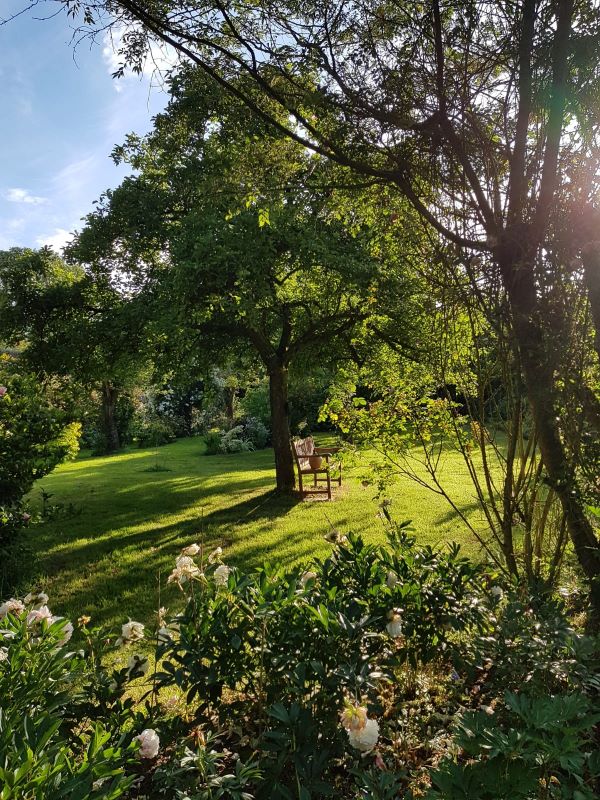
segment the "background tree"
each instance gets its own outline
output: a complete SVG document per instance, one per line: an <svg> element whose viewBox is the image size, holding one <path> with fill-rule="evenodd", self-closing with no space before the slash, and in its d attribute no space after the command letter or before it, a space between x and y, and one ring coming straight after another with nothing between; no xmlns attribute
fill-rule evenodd
<svg viewBox="0 0 600 800"><path fill-rule="evenodd" d="M102 449L110 453L120 447L117 420L117 404L119 393L135 384L148 362L147 339L145 333L145 299L129 295L121 288L117 288L102 276L84 272L79 265L68 265L47 247L38 251L15 248L0 254L0 335L10 342L23 344L22 361L40 377L53 375L68 376L87 388L97 390L100 396L101 424L104 440Z"/></svg>

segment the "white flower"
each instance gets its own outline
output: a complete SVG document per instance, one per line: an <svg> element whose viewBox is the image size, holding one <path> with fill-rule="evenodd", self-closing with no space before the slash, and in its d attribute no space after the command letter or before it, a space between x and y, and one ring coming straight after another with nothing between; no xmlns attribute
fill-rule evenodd
<svg viewBox="0 0 600 800"><path fill-rule="evenodd" d="M128 673L131 677L131 673L135 672L137 677L145 675L148 671L149 667L149 662L146 657L135 654L129 659L128 666Z"/></svg>
<svg viewBox="0 0 600 800"><path fill-rule="evenodd" d="M168 628L163 626L163 627L159 628L157 634L157 638L159 643L163 643L163 644L171 642L172 638L171 632Z"/></svg>
<svg viewBox="0 0 600 800"><path fill-rule="evenodd" d="M8 649L4 647L0 647L0 662L5 661L8 659Z"/></svg>
<svg viewBox="0 0 600 800"><path fill-rule="evenodd" d="M368 720L366 707L354 705L347 703L345 710L340 715L341 725L348 731L360 731L364 728Z"/></svg>
<svg viewBox="0 0 600 800"><path fill-rule="evenodd" d="M121 637L117 640L117 644L129 644L127 643L138 641L144 638L144 624L135 621L129 620L129 622L122 625L122 630Z"/></svg>
<svg viewBox="0 0 600 800"><path fill-rule="evenodd" d="M393 571L388 571L386 578L386 584L388 588L393 589L397 584L399 579L397 574Z"/></svg>
<svg viewBox="0 0 600 800"><path fill-rule="evenodd" d="M222 564L215 570L214 575L215 584L218 586L224 586L227 584L231 568L224 564Z"/></svg>
<svg viewBox="0 0 600 800"><path fill-rule="evenodd" d="M305 571L300 578L300 582L304 587L309 581L313 581L317 579L317 574L313 571Z"/></svg>
<svg viewBox="0 0 600 800"><path fill-rule="evenodd" d="M49 598L48 595L43 592L27 594L24 599L24 604L27 606L39 607L47 604Z"/></svg>
<svg viewBox="0 0 600 800"><path fill-rule="evenodd" d="M386 629L389 635L393 638L398 638L402 636L402 616L398 613L391 613L389 616L390 621L386 624Z"/></svg>
<svg viewBox="0 0 600 800"><path fill-rule="evenodd" d="M208 557L208 563L211 564L221 560L221 558L223 551L221 547L218 547L210 553Z"/></svg>
<svg viewBox="0 0 600 800"><path fill-rule="evenodd" d="M499 586L492 586L490 590L491 595L492 595L499 601L503 599L504 593L501 587Z"/></svg>
<svg viewBox="0 0 600 800"><path fill-rule="evenodd" d="M27 625L31 626L45 621L50 624L54 621L52 613L45 604L40 607L32 610L27 616Z"/></svg>
<svg viewBox="0 0 600 800"><path fill-rule="evenodd" d="M195 556L201 551L201 547L198 544L194 543L182 549L181 552L183 556Z"/></svg>
<svg viewBox="0 0 600 800"><path fill-rule="evenodd" d="M481 706L481 710L485 712L488 715L494 715L495 711L494 710L491 706L487 705L485 706Z"/></svg>
<svg viewBox="0 0 600 800"><path fill-rule="evenodd" d="M62 629L62 635L60 639L59 638L59 643L61 646L66 644L71 638L73 634L74 630L73 624L69 621L65 619ZM53 617L52 622L55 622L64 619L61 617Z"/></svg>
<svg viewBox="0 0 600 800"><path fill-rule="evenodd" d="M170 583L174 581L180 584L184 583L200 574L200 570L191 557L186 555L182 555L177 558L175 568L169 577L167 582Z"/></svg>
<svg viewBox="0 0 600 800"><path fill-rule="evenodd" d="M25 609L24 605L19 599L11 598L0 606L0 618L6 617L8 613L10 613L16 616L20 615Z"/></svg>
<svg viewBox="0 0 600 800"><path fill-rule="evenodd" d="M135 737L136 740L140 742L139 755L143 758L152 759L156 757L159 751L160 743L159 737L155 730L151 729L144 729L141 734Z"/></svg>
<svg viewBox="0 0 600 800"><path fill-rule="evenodd" d="M350 745L362 752L367 752L371 750L376 746L379 736L379 726L377 721L372 719L367 719L364 727L358 730L347 730Z"/></svg>

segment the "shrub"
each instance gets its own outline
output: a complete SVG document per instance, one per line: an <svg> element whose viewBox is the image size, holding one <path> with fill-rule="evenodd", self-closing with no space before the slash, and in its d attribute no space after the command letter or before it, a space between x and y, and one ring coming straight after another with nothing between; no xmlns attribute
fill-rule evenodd
<svg viewBox="0 0 600 800"><path fill-rule="evenodd" d="M21 555L18 535L31 518L23 504L23 498L31 489L35 481L52 471L61 461L76 454L81 427L78 423L70 424L66 414L48 401L38 382L34 377L18 371L15 360L0 355L0 588L7 590L16 585L20 576Z"/></svg>
<svg viewBox="0 0 600 800"><path fill-rule="evenodd" d="M222 433L219 450L223 453L237 453L250 451L254 449L252 441L248 438L243 426L240 425Z"/></svg>
<svg viewBox="0 0 600 800"><path fill-rule="evenodd" d="M173 425L170 420L155 416L146 418L136 426L135 434L137 441L138 447L154 447L166 445L175 440L176 437Z"/></svg>
<svg viewBox="0 0 600 800"><path fill-rule="evenodd" d="M32 487L34 482L48 473L76 447L78 429L65 427L68 422L65 414L47 401L38 383L33 377L17 372L14 363L0 356L0 505L9 507L20 502Z"/></svg>
<svg viewBox="0 0 600 800"><path fill-rule="evenodd" d="M185 586L200 582L183 614L177 618L178 636L167 641L158 652L164 667L159 677L162 687L175 685L186 694L187 702L197 705L196 720L210 726L216 722L255 744L262 753L258 765L263 775L258 796L281 798L302 796L320 797L335 793L337 766L341 760L359 757L338 717L346 702L360 703L377 716L383 712L381 687L390 692L398 670L435 662L443 652L446 659L456 646L456 637L485 627L488 612L484 603L472 602L480 588L480 569L461 557L455 547L445 554L429 548L416 548L402 525L390 533L391 549L366 545L360 537L350 536L337 547L331 557L304 573L266 565L253 574L243 575L211 559L202 572L178 566L171 577ZM235 736L228 748L241 747Z"/></svg>
<svg viewBox="0 0 600 800"><path fill-rule="evenodd" d="M100 664L107 647L99 631L91 631L83 627L86 643L82 650L72 651L69 641L74 627L66 620L52 616L46 604L48 596L39 594L26 597L24 601L12 600L0 606L0 784L2 800L50 800L76 797L82 800L101 798L114 800L125 795L136 777L128 766L138 761L139 744L135 739L136 725L141 727L144 721L133 713L131 702L120 700L125 683L139 676L139 670L114 671L112 677Z"/></svg>
<svg viewBox="0 0 600 800"><path fill-rule="evenodd" d="M253 450L254 446L243 426L239 425L227 431L210 431L205 436L206 448L205 455L209 455L233 453L246 452Z"/></svg>
<svg viewBox="0 0 600 800"><path fill-rule="evenodd" d="M222 432L213 430L206 433L205 438L206 447L205 452L206 455L217 455L220 451Z"/></svg>
<svg viewBox="0 0 600 800"><path fill-rule="evenodd" d="M199 544L183 549L167 582L180 587L187 601L183 612L169 621L161 608L155 661L160 671L146 678L147 660L134 654L124 668L103 666L119 644L129 648L145 634L140 623L125 622L119 640L81 620L81 650L68 648L69 624L49 614L44 594L0 606L0 780L21 781L2 798L173 798L177 800L317 800L328 797L379 800L426 797L432 800L549 800L553 799L593 800L600 770L593 730L600 720L597 640L579 635L568 625L562 603L522 596L520 591L498 585L496 575L462 557L456 545L442 550L417 545L406 524L394 525L384 502L380 512L387 525L388 547L368 545L358 536L330 531L333 552L304 571L267 564L246 575L222 562L221 547L206 557ZM165 694L185 701L186 708L169 719L161 706ZM131 680L144 680L147 690L136 703L128 687Z"/></svg>
<svg viewBox="0 0 600 800"><path fill-rule="evenodd" d="M244 438L251 442L254 449L262 449L266 447L269 441L270 433L268 429L259 419L252 417L247 417L242 420L242 425L244 434Z"/></svg>

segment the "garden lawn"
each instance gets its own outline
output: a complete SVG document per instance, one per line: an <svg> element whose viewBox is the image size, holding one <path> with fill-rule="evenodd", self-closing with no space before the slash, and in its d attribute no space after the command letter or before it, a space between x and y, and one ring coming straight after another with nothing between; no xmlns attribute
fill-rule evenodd
<svg viewBox="0 0 600 800"><path fill-rule="evenodd" d="M182 547L197 541L209 547L223 546L225 562L245 570L268 560L292 565L329 554L331 547L323 537L333 527L341 532L356 531L372 542L384 541L385 536L373 487L362 487L360 465L345 471L343 486L336 491L334 502L300 500L275 494L272 450L220 456L205 456L203 440L191 437L157 449L131 449L110 457L80 456L37 483L30 500L34 509L40 510L41 489L52 495L49 505L62 505L63 511L49 521L29 528L29 542L38 557L39 586L49 594L52 611L73 619L88 613L97 623L120 624L129 617L153 625L157 608L162 605L173 611L181 605L181 596L175 585L166 586L166 580ZM437 545L458 540L469 554L478 556L477 544L443 499L403 477L386 493L392 500L391 512L397 521L412 519L419 541ZM477 513L466 471L458 455L449 452L443 465L445 480L461 508L473 516Z"/></svg>

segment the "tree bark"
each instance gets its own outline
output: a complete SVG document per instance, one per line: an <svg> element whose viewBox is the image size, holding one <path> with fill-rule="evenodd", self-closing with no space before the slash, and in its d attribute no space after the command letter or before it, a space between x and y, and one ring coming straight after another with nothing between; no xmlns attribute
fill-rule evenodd
<svg viewBox="0 0 600 800"><path fill-rule="evenodd" d="M225 410L227 421L230 428L233 427L235 412L235 403L236 389L228 386L226 386L224 390Z"/></svg>
<svg viewBox="0 0 600 800"><path fill-rule="evenodd" d="M290 441L291 437L289 422L288 389L288 375L286 367L278 361L269 365L269 381L272 441L275 458L276 480L277 490L284 492L292 492L295 487L295 480L294 461Z"/></svg>
<svg viewBox="0 0 600 800"><path fill-rule="evenodd" d="M514 231L500 252L499 261L505 285L508 292L528 398L549 483L560 499L569 533L580 565L590 585L590 597L596 618L600 618L600 545L584 509L584 504L578 489L574 466L570 462L561 437L553 373L544 339L544 328L537 301L534 273L534 246L528 249L526 231Z"/></svg>
<svg viewBox="0 0 600 800"><path fill-rule="evenodd" d="M102 406L102 424L106 442L106 448L107 452L116 452L120 447L120 443L119 434L116 421L116 407L118 396L118 390L109 382L107 381L102 384L101 390Z"/></svg>

